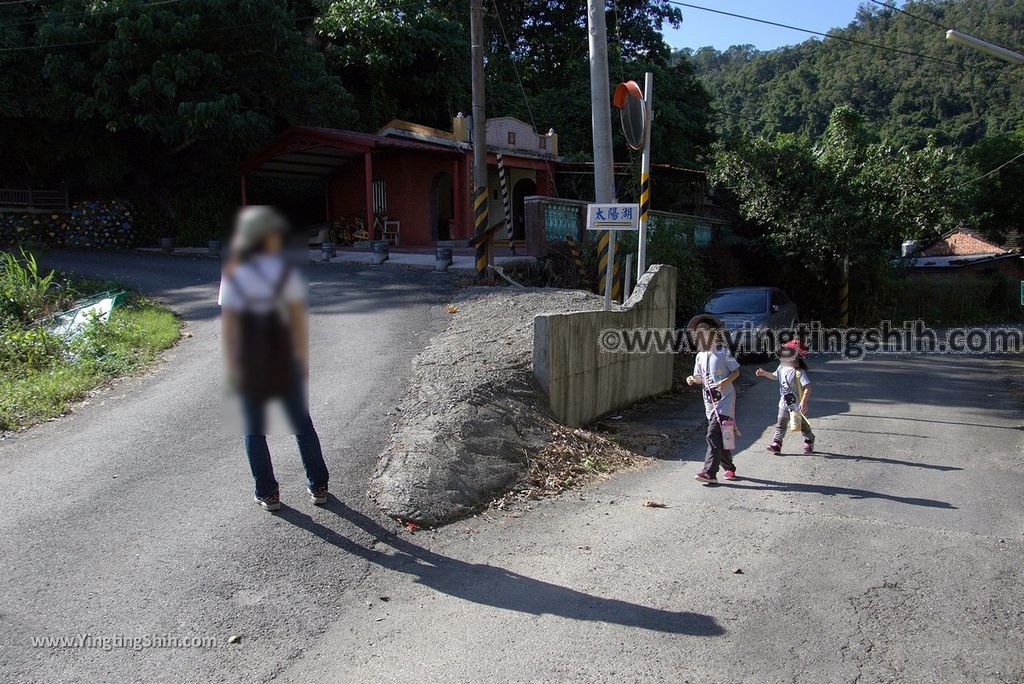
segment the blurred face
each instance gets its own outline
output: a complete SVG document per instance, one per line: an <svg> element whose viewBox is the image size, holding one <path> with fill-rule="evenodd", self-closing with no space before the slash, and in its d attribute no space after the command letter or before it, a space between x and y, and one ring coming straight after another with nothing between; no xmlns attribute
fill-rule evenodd
<svg viewBox="0 0 1024 684"><path fill-rule="evenodd" d="M275 253L281 251L283 247L283 234L275 232L267 236L264 241L264 251L268 253Z"/></svg>

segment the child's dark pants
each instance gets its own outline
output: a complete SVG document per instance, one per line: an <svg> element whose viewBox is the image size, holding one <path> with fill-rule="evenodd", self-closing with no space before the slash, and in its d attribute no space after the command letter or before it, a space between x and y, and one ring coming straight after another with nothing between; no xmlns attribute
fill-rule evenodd
<svg viewBox="0 0 1024 684"><path fill-rule="evenodd" d="M733 461L731 451L724 448L722 430L720 418L725 419L730 417L713 414L709 420L707 432L707 450L703 470L711 475L715 475L720 467L726 470L736 471Z"/></svg>

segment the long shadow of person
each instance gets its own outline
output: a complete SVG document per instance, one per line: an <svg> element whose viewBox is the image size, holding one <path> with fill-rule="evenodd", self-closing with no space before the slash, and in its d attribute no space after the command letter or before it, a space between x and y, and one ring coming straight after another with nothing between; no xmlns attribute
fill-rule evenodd
<svg viewBox="0 0 1024 684"><path fill-rule="evenodd" d="M739 480L734 482L723 482L719 486L747 489L783 492L814 493L823 495L836 496L844 495L854 499L882 499L904 504L936 508L953 509L958 508L948 502L924 498L906 497L860 489L805 483L793 483L753 478L749 477L743 477Z"/></svg>
<svg viewBox="0 0 1024 684"><path fill-rule="evenodd" d="M387 529L332 497L327 509L369 534L374 540L370 548L355 542L298 510L285 507L279 517L344 551L392 571L405 573L416 578L416 582L441 593L483 605L535 615L552 614L576 620L604 622L669 633L710 636L720 636L726 632L713 617L699 613L670 611L592 595L532 578L492 565L466 562L430 551ZM390 546L390 551L371 548L380 545Z"/></svg>

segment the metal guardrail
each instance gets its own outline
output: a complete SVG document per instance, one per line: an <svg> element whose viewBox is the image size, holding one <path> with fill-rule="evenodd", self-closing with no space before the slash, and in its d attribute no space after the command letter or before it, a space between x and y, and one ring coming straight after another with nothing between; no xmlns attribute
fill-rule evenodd
<svg viewBox="0 0 1024 684"><path fill-rule="evenodd" d="M31 209L54 210L65 210L69 208L69 197L66 189L4 188L0 188L0 209Z"/></svg>

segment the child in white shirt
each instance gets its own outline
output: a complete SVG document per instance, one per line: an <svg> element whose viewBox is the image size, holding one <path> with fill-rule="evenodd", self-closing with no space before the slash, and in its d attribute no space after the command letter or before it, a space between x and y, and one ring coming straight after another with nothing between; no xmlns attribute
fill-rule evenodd
<svg viewBox="0 0 1024 684"><path fill-rule="evenodd" d="M780 453L784 437L793 413L797 413L804 442L804 453L810 454L814 452L815 437L808 422L805 418L811 395L811 382L807 372L807 365L803 358L807 353L807 349L797 340L793 340L780 347L777 353L781 363L774 373L770 373L759 367L756 372L757 377L775 379L779 383L780 399L776 427L772 441L766 448L773 453Z"/></svg>

